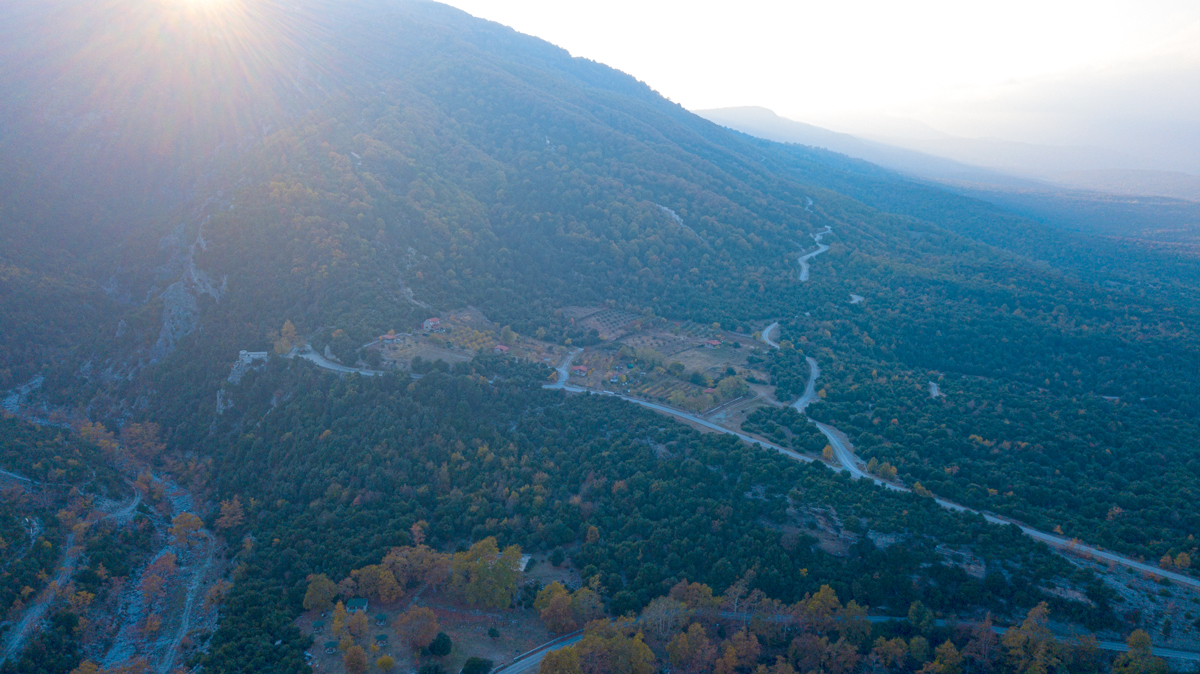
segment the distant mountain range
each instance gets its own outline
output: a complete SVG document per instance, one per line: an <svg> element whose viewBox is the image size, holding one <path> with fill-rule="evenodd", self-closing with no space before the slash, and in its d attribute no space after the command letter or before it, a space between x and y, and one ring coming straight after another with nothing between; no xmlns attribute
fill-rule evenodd
<svg viewBox="0 0 1200 674"><path fill-rule="evenodd" d="M932 129L897 128L872 134L852 135L785 118L766 108L749 106L695 111L701 116L723 126L765 139L824 148L917 177L942 182L971 183L992 189L1034 191L1086 190L1121 195L1166 197L1200 202L1200 177L1182 172L1124 168L1138 163L1114 151L1090 147L1050 146L985 138L977 139L952 136Z"/></svg>

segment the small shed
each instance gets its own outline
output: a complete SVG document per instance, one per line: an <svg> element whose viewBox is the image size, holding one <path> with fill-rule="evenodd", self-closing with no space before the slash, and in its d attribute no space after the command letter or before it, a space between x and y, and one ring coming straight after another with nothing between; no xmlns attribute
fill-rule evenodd
<svg viewBox="0 0 1200 674"><path fill-rule="evenodd" d="M313 634L320 634L324 632L325 624L324 620L317 620L312 623Z"/></svg>
<svg viewBox="0 0 1200 674"><path fill-rule="evenodd" d="M336 653L338 646L338 641L328 641L324 643L325 653L330 654Z"/></svg>
<svg viewBox="0 0 1200 674"><path fill-rule="evenodd" d="M385 613L377 613L374 618L377 626L381 626L386 625L388 617Z"/></svg>
<svg viewBox="0 0 1200 674"><path fill-rule="evenodd" d="M388 636L385 634L379 634L375 636L375 644L381 647L388 645Z"/></svg>

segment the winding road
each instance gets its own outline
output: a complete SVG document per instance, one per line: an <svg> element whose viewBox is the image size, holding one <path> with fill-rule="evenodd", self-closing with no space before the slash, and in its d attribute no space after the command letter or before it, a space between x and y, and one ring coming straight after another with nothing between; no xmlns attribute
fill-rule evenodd
<svg viewBox="0 0 1200 674"><path fill-rule="evenodd" d="M557 381L552 384L545 384L542 388L578 393L615 397L655 411L661 412L714 431L735 436L749 444L757 444L772 449L793 459L805 462L811 462L815 459L767 441L719 425L692 413L669 406L608 391L598 391L570 385L568 381L570 364L581 350L577 350L569 354L556 369L558 373Z"/></svg>
<svg viewBox="0 0 1200 674"><path fill-rule="evenodd" d="M935 501L941 506L950 510L978 515L993 524L1017 526L1025 534L1058 550L1106 562L1111 562L1139 571L1156 575L1196 590L1200 590L1200 579L1164 569L1121 555L1083 544L1076 540L1035 529L1017 521L963 506L935 496ZM812 421L826 437L840 466L834 469L847 471L853 479L867 479L886 489L908 492L909 488L882 479L864 472L845 434L830 425ZM815 381L820 372L814 360L808 358L811 369L806 395L815 387ZM800 401L792 405L797 406Z"/></svg>
<svg viewBox="0 0 1200 674"><path fill-rule="evenodd" d="M760 334L763 341L773 348L778 349L779 345L771 339L770 334L779 327L779 322L774 322L765 328Z"/></svg>
<svg viewBox="0 0 1200 674"><path fill-rule="evenodd" d="M313 350L311 345L306 345L306 349L302 351L297 349L284 356L286 358L298 357L309 361L321 368L336 372L345 374L356 373L366 376L378 376L384 374L382 371L349 367L332 362Z"/></svg>
<svg viewBox="0 0 1200 674"><path fill-rule="evenodd" d="M797 259L800 266L799 281L806 282L809 278L809 266L808 261L829 250L831 246L821 243L821 239L823 235L832 232L831 228L827 226L826 230L812 234L813 239L817 245L817 249L808 253L802 255Z"/></svg>
<svg viewBox="0 0 1200 674"><path fill-rule="evenodd" d="M1023 533L1060 551L1122 565L1128 568L1162 577L1195 590L1200 590L1200 580L1183 574L1167 570L1124 556L1080 543L1076 540L1038 530L1013 520L963 506L935 496L935 503L949 510L978 515L993 524L1018 526ZM596 392L569 384L569 367L583 349L575 349L567 355L556 369L558 374L556 382L543 387L575 393L588 393L613 396L711 430L733 435L746 442L769 448L796 460L811 462L815 459L767 441L721 426L699 416L668 406L608 391ZM852 479L867 479L888 490L907 492L912 490L904 486L886 481L863 471L846 435L832 426L812 421L828 440L838 464L832 469L848 472ZM821 372L813 357L807 357L810 373L805 393L791 406L803 413L809 404L820 400L815 391L815 383ZM770 337L780 325L776 321L759 333L763 342L774 348L780 348ZM829 249L825 246L801 258L804 281L807 277L807 266L803 261ZM828 227L825 232L812 235L819 245L821 235L828 232Z"/></svg>
<svg viewBox="0 0 1200 674"><path fill-rule="evenodd" d="M816 361L811 357L806 357L806 361L810 368L810 374L804 394L796 401L791 406L798 412L803 414L809 405L820 400L819 396L816 392L815 387L816 380L819 376L821 371Z"/></svg>

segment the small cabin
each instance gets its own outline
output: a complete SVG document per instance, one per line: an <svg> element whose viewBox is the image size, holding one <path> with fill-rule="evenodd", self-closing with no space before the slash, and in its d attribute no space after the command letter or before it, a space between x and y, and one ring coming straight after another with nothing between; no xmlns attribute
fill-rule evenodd
<svg viewBox="0 0 1200 674"><path fill-rule="evenodd" d="M508 346L502 345L496 345L493 350L495 354L507 354L510 350Z"/></svg>
<svg viewBox="0 0 1200 674"><path fill-rule="evenodd" d="M366 612L368 605L368 600L365 598L353 598L346 603L346 608L349 613Z"/></svg>
<svg viewBox="0 0 1200 674"><path fill-rule="evenodd" d="M720 347L722 343L720 340L714 340L708 340L703 343L706 348L712 348L714 349Z"/></svg>

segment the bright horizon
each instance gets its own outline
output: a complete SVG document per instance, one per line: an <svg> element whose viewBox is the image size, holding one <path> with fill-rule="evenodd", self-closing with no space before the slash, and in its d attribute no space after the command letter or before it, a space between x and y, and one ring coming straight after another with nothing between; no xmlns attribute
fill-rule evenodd
<svg viewBox="0 0 1200 674"><path fill-rule="evenodd" d="M690 110L759 105L789 118L844 131L896 136L896 128L887 118L918 121L952 135L1055 145L1089 145L1137 154L1176 171L1200 142L1200 3L1176 0L1036 1L969 3L935 0L900 3L871 0L841 3L748 1L736 4L700 1L687 6L655 0L565 3L542 0L447 0L450 5L557 44L575 55L599 61L631 74Z"/></svg>

